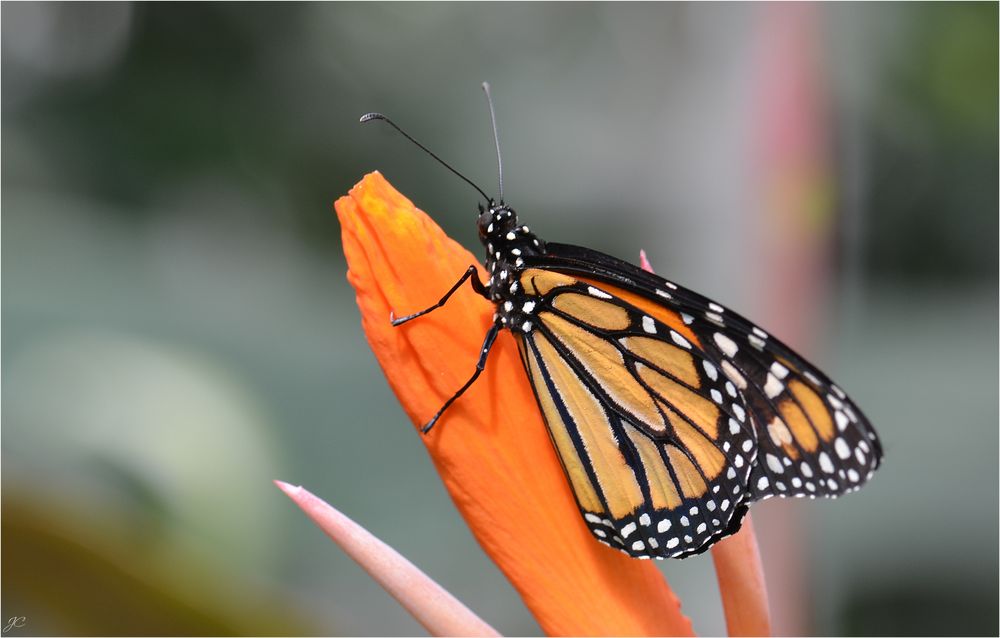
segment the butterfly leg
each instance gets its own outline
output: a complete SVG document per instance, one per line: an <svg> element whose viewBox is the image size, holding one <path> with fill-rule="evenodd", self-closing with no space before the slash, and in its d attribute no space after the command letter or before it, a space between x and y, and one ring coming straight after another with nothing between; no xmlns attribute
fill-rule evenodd
<svg viewBox="0 0 1000 638"><path fill-rule="evenodd" d="M439 419L446 409L456 400L473 384L484 369L488 355L492 348L500 329L500 324L494 323L487 333L483 343L479 359L474 372L467 382L450 398L446 402L430 420L430 421L421 428L422 433L427 434Z"/></svg>
<svg viewBox="0 0 1000 638"><path fill-rule="evenodd" d="M444 305L447 301L467 279L471 279L471 284L475 292L479 294L488 300L490 299L489 293L486 287L479 279L477 275L477 269L475 265L471 265L463 275L444 295L437 303L423 310L400 318L396 318L390 312L390 320L393 326L398 326L411 320L426 314Z"/></svg>

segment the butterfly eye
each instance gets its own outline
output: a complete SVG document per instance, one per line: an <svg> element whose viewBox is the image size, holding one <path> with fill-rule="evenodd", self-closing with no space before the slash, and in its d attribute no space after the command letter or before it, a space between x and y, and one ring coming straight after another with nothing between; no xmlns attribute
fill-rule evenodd
<svg viewBox="0 0 1000 638"><path fill-rule="evenodd" d="M485 238L493 231L494 215L492 210L485 210L480 206L481 211L477 223L478 231L481 238Z"/></svg>

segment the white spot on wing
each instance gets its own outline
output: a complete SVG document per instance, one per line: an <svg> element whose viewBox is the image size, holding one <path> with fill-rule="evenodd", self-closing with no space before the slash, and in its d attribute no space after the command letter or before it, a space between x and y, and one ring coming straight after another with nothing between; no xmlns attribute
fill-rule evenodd
<svg viewBox="0 0 1000 638"><path fill-rule="evenodd" d="M835 441L835 450L838 456L842 459L846 459L850 457L851 453L850 449L846 442L843 438L838 437Z"/></svg>
<svg viewBox="0 0 1000 638"><path fill-rule="evenodd" d="M598 298L605 299L611 299L612 297L611 295L594 287L590 286L588 288L588 293L593 296Z"/></svg>
<svg viewBox="0 0 1000 638"><path fill-rule="evenodd" d="M654 321L651 317L647 316L642 316L642 326L644 331L650 334L656 334L656 329Z"/></svg>
<svg viewBox="0 0 1000 638"><path fill-rule="evenodd" d="M834 467L831 460L825 451L820 453L819 458L819 463L822 470L827 473L834 473Z"/></svg>
<svg viewBox="0 0 1000 638"><path fill-rule="evenodd" d="M717 380L718 374L716 367L710 362L706 360L702 360L702 365L705 371L709 378L713 381Z"/></svg>
<svg viewBox="0 0 1000 638"><path fill-rule="evenodd" d="M732 363L727 360L722 360L721 365L722 369L726 376L741 389L747 389L747 382L743 376Z"/></svg>
<svg viewBox="0 0 1000 638"><path fill-rule="evenodd" d="M741 422L745 421L746 416L745 411L741 405L734 403L732 406L733 413L736 415L737 419Z"/></svg>
<svg viewBox="0 0 1000 638"><path fill-rule="evenodd" d="M781 419L776 416L768 426L768 432L773 442L778 446L791 444L793 440L790 430Z"/></svg>
<svg viewBox="0 0 1000 638"><path fill-rule="evenodd" d="M837 409L834 414L835 420L839 431L843 432L847 427L849 423L849 420L845 413Z"/></svg>
<svg viewBox="0 0 1000 638"><path fill-rule="evenodd" d="M714 341L723 353L730 358L736 354L738 350L738 346L726 335L716 332L713 336Z"/></svg>
<svg viewBox="0 0 1000 638"><path fill-rule="evenodd" d="M766 456L766 462L768 467L772 472L780 474L784 472L784 468L778 457L772 454L768 453Z"/></svg>
<svg viewBox="0 0 1000 638"><path fill-rule="evenodd" d="M766 382L764 388L765 393L768 398L773 398L779 395L783 391L784 386L773 373L769 372L767 375Z"/></svg>
<svg viewBox="0 0 1000 638"><path fill-rule="evenodd" d="M685 338L675 331L671 329L670 333L671 339L677 344L686 349L690 349L691 345Z"/></svg>

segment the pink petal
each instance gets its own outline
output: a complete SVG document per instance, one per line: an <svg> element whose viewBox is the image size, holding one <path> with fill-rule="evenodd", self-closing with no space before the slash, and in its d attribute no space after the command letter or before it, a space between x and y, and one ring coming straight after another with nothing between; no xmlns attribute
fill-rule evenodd
<svg viewBox="0 0 1000 638"><path fill-rule="evenodd" d="M377 582L390 594L433 636L498 636L501 635L404 557L349 518L305 489L279 481L273 481L290 498L335 542Z"/></svg>

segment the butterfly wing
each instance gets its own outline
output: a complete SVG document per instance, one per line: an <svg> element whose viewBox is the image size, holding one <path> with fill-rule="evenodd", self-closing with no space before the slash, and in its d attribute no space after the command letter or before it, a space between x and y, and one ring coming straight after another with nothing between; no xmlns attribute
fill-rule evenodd
<svg viewBox="0 0 1000 638"><path fill-rule="evenodd" d="M620 260L589 249L552 243L546 245L546 254L528 266L549 269L627 293L677 313L684 325L697 337L707 361L713 362L738 389L756 432L757 452L749 480L747 503L773 496L835 497L857 489L870 478L881 462L882 450L878 437L863 413L836 384L791 349L743 317L698 294Z"/></svg>
<svg viewBox="0 0 1000 638"><path fill-rule="evenodd" d="M596 285L549 270L528 268L520 274L520 283L528 298L534 321L528 333L517 333L521 356L559 456L589 528L598 539L635 557L682 557L701 552L718 539L737 530L745 510L744 500L756 449L756 434L748 419L748 407L733 382L726 378L699 340L674 311L657 304L627 297L628 293L605 284Z"/></svg>

